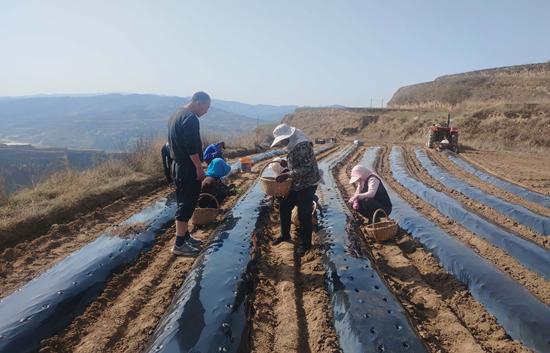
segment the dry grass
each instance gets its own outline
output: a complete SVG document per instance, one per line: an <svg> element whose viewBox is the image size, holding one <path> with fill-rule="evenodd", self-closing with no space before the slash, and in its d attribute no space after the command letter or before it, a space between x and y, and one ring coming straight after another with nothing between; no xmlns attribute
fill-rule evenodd
<svg viewBox="0 0 550 353"><path fill-rule="evenodd" d="M525 103L542 104L550 102L550 63L523 65L483 70L439 77L431 82L422 83L399 88L387 105L396 108L425 108L433 110L446 109L454 109L460 106L468 105L477 107L498 105L503 103L512 104L521 104Z"/></svg>
<svg viewBox="0 0 550 353"><path fill-rule="evenodd" d="M269 147L273 139L272 132L276 125L262 125L250 133L242 135L225 137L221 135L211 134L206 134L201 137L204 146L221 141L225 141L226 148L229 150L244 150L251 151L262 150Z"/></svg>
<svg viewBox="0 0 550 353"><path fill-rule="evenodd" d="M547 151L550 147L550 84L550 62L547 63L524 65L483 70L441 77L431 82L417 84L400 88L394 95L389 103L390 107L397 108L420 109L432 111L450 111L455 116L454 125L460 129L462 142L469 146L481 149L492 150ZM396 137L403 137L402 131L397 131ZM411 125L406 121L404 126Z"/></svg>
<svg viewBox="0 0 550 353"><path fill-rule="evenodd" d="M330 108L324 109L316 108L314 109L300 109L295 113L285 118L286 122L301 129L312 138L334 136L347 139L362 138L372 142L401 142L425 144L428 128L432 123L446 122L447 111L443 110L358 109ZM476 110L463 109L457 110L453 118L453 125L460 129L460 144L465 147L487 150L509 150L539 152L550 150L550 105L516 104L503 104Z"/></svg>
<svg viewBox="0 0 550 353"><path fill-rule="evenodd" d="M162 170L160 152L163 140L155 141L144 139L140 139L131 153L118 160L111 160L93 169L80 172L73 170L67 170L59 172L47 178L33 187L26 188L7 197L0 208L0 229L6 229L13 225L32 217L39 217L47 215L59 209L65 209L69 207L75 207L75 214L79 208L79 203L96 195L100 195L137 183L145 183L162 176Z"/></svg>
<svg viewBox="0 0 550 353"><path fill-rule="evenodd" d="M4 186L4 182L0 176L0 207L4 205L8 200L8 196Z"/></svg>

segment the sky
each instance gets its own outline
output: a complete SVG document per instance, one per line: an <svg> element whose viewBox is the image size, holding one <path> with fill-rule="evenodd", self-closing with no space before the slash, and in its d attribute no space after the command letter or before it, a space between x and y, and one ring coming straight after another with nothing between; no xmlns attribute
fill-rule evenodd
<svg viewBox="0 0 550 353"><path fill-rule="evenodd" d="M441 75L501 66L550 61L550 1L546 0L401 0L276 0L191 1L187 0L0 0L0 96L13 96L43 94L76 94L122 92L188 96L198 90L204 90L214 98L252 103L277 104L370 106L372 97L375 106L387 102L399 87L432 80Z"/></svg>

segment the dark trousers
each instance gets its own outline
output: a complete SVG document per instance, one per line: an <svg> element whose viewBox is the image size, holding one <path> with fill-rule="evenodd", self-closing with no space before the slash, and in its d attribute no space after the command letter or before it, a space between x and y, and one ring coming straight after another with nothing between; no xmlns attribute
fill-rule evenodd
<svg viewBox="0 0 550 353"><path fill-rule="evenodd" d="M176 219L178 221L188 222L192 216L196 207L201 188L201 183L196 178L178 179L175 180L176 190L176 198L177 202Z"/></svg>
<svg viewBox="0 0 550 353"><path fill-rule="evenodd" d="M359 206L359 212L370 221L368 222L371 223L374 214L377 209L381 209L385 211L389 215L392 210L391 206L389 207L383 205L375 199L366 199L360 201ZM384 215L383 213L379 212L377 215L375 222L378 222Z"/></svg>
<svg viewBox="0 0 550 353"><path fill-rule="evenodd" d="M312 221L313 203L317 186L316 185L297 191L291 190L286 198L280 198L280 226L281 236L284 238L290 238L291 216L292 210L295 206L298 207L299 230L298 234L302 245L308 247L311 245L312 231Z"/></svg>

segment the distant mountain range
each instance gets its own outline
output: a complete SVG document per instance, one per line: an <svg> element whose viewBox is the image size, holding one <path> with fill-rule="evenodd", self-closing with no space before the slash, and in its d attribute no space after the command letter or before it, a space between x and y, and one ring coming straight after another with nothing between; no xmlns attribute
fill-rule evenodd
<svg viewBox="0 0 550 353"><path fill-rule="evenodd" d="M177 107L188 102L190 97L182 97L141 94L105 94L103 95L4 97L0 97L0 139L50 146L76 148L93 148L111 151L124 150L140 137L165 136L167 120ZM209 113L201 119L202 133L228 136L242 134L252 131L258 123L263 124L277 122L285 115L293 112L297 106L252 105L238 102L224 101L214 99Z"/></svg>

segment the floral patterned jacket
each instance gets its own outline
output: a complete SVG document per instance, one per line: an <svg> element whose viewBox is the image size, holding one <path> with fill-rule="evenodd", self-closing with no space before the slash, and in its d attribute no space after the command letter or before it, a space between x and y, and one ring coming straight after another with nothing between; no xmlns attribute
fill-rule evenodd
<svg viewBox="0 0 550 353"><path fill-rule="evenodd" d="M314 185L318 184L320 180L320 176L318 166L312 145L309 141L304 141L295 146L288 154L288 164L292 181L292 190L298 191Z"/></svg>

